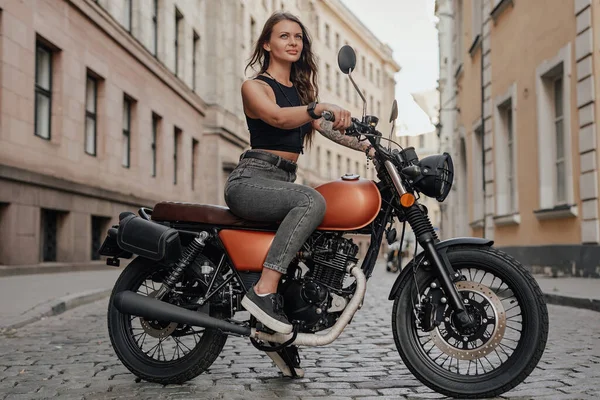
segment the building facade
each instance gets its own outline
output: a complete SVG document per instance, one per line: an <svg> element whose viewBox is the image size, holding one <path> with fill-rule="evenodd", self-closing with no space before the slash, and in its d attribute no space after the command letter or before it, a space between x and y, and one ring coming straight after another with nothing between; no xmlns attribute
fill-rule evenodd
<svg viewBox="0 0 600 400"><path fill-rule="evenodd" d="M597 3L589 0L576 0L555 2L508 0L439 0L435 6L439 21L441 110L439 129L442 145L449 149L455 160L456 177L455 186L459 194L443 213L455 231L492 239L497 246L505 249L527 265L552 267L565 272L589 275L598 275L600 231L599 222L596 119L600 112L595 93L600 82L598 72L599 60L594 48L594 34L600 27L600 10ZM542 10L543 18L537 18Z"/></svg>
<svg viewBox="0 0 600 400"><path fill-rule="evenodd" d="M361 108L337 68L337 49L347 42L363 57L354 75L366 93L371 111L390 106L395 92L393 74L399 70L388 47L375 38L338 0L309 1L233 0L40 0L33 2L0 2L0 264L14 265L53 262L82 263L99 258L96 252L109 226L117 221L118 213L167 200L224 205L223 184L242 152L250 146L240 95L240 85L252 74L244 75L244 67L265 20L275 11L284 9L298 15L312 33L319 61L321 100L345 106L357 114ZM298 182L313 186L351 171L364 173L365 155L318 137L313 146L302 158Z"/></svg>

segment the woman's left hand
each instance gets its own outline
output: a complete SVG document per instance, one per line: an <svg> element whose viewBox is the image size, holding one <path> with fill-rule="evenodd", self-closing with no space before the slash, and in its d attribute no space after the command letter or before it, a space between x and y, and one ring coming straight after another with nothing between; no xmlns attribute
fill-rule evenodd
<svg viewBox="0 0 600 400"><path fill-rule="evenodd" d="M341 132L342 133L349 127L352 125L351 114L348 110L342 108L336 105L328 103L321 103L317 105L317 109L322 115L322 111L326 110L332 112L336 118L333 122L332 128Z"/></svg>

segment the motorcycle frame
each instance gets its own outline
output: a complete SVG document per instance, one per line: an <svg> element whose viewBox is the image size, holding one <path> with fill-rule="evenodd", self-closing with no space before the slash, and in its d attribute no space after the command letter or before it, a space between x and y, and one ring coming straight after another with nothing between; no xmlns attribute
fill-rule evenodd
<svg viewBox="0 0 600 400"><path fill-rule="evenodd" d="M216 294L226 285L235 279L242 288L245 294L249 289L244 283L240 275L228 253L218 234L219 230L232 227L191 223L171 222L153 221L165 225L176 230L182 235L196 236L198 232L205 231L210 232L214 242L222 255L211 276L210 281L201 305L209 301L210 298ZM384 194L382 192L382 202L384 205L373 222L366 226L356 230L339 232L335 231L337 233L348 234L371 234L371 242L360 268L368 279L371 275L376 263L380 246L384 235L386 225L386 221L389 221L394 208L391 201L394 194L390 194L388 199L383 198ZM218 274L226 275L228 271L222 271L223 263L232 272L219 286L213 289ZM151 220L152 209L148 208L141 208L138 213L143 219ZM252 231L272 232L274 230L267 228L243 228L243 230ZM324 232L335 232L325 230Z"/></svg>

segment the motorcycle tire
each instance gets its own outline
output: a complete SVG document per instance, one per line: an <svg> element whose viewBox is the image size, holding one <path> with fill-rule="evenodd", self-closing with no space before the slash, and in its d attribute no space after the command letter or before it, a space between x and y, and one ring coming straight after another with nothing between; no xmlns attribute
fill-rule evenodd
<svg viewBox="0 0 600 400"><path fill-rule="evenodd" d="M132 322L136 317L120 313L113 305L113 299L116 294L124 290L138 291L143 284L147 288L147 282L156 282L156 289L160 286L161 280L169 271L168 267L147 259L137 257L123 271L116 282L110 297L107 318L109 335L113 349L120 360L132 373L141 379L151 382L163 384L180 384L194 378L208 369L220 354L227 340L227 336L215 330L205 329L199 341L193 346L181 347L181 351L190 350L187 354L176 360L168 360L163 349L164 360L160 360L160 348L158 352L158 360L151 356L150 351L146 352L140 347L144 345L146 338L151 341L160 336L158 346L170 339L176 343L178 356L180 339L175 339L177 332L185 333L181 329L196 329L192 327L186 328L176 324L168 324L155 321L148 321L138 318L142 328L134 328ZM136 337L148 331L152 333L146 337L139 344ZM148 290L143 291L138 294L150 294Z"/></svg>
<svg viewBox="0 0 600 400"><path fill-rule="evenodd" d="M544 351L548 334L548 311L542 293L536 281L520 263L505 253L487 246L458 246L447 249L447 256L455 271L461 271L466 278L465 282L456 284L471 310L478 314L479 333L467 334L454 326L451 308L446 304L444 313L445 317L440 325L427 333L418 327L413 304L417 299L416 281L421 294L440 286L430 267L425 267L421 264L414 274L415 261L419 266L422 256L407 265L394 301L392 315L393 334L397 349L403 361L412 374L424 384L438 393L457 398L476 398L495 397L517 386L534 370ZM489 334L490 338L475 339L482 331L484 326L483 335ZM522 327L519 332L514 325L522 321ZM425 341L429 339L434 344L430 349ZM517 332L521 333L518 341L510 337L516 336ZM488 364L493 367L491 371L485 371ZM500 363L495 369L492 361ZM493 327L489 330L487 324L492 323ZM473 340L473 347L466 342ZM510 356L505 349L512 349ZM451 356L450 364L444 366ZM471 370L474 358L475 367Z"/></svg>

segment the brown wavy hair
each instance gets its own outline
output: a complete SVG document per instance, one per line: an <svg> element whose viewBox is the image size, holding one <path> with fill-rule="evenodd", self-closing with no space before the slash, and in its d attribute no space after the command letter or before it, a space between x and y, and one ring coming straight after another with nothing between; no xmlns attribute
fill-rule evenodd
<svg viewBox="0 0 600 400"><path fill-rule="evenodd" d="M296 16L287 12L274 12L265 23L261 33L255 44L252 55L244 71L250 67L255 70L254 65L259 64L257 75L263 74L268 69L270 61L270 53L263 48L264 44L269 42L274 27L279 21L288 20L295 22L301 27L302 33L303 49L301 53L300 59L292 64L290 79L297 89L301 100L303 104L307 104L318 99L318 89L317 76L318 68L312 50L312 40L306 28ZM314 129L305 136L305 142L310 146L314 136Z"/></svg>

